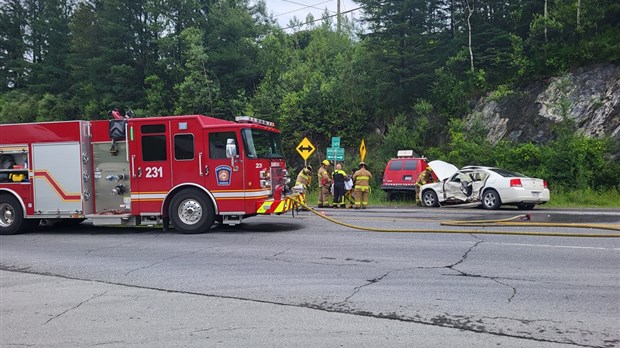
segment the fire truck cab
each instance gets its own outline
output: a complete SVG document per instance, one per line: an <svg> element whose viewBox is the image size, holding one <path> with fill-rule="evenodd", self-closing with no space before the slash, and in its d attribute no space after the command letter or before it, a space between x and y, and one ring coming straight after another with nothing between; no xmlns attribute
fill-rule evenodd
<svg viewBox="0 0 620 348"><path fill-rule="evenodd" d="M42 219L53 222L78 223L89 217L95 225L133 225L162 223L165 231L170 224L180 233L199 233L208 231L215 221L226 224L238 224L245 218L261 214L280 214L292 209L292 202L286 195L288 179L278 130L273 123L246 116L236 118L236 122L200 115L186 115L118 120L72 121L0 125L0 234L14 234L36 227Z"/></svg>

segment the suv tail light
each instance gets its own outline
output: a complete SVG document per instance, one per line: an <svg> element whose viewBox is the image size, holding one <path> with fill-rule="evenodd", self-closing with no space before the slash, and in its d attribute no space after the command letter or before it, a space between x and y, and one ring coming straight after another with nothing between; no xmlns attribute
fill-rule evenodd
<svg viewBox="0 0 620 348"><path fill-rule="evenodd" d="M510 182L510 187L522 187L522 184L521 179L517 178L515 179L511 179Z"/></svg>
<svg viewBox="0 0 620 348"><path fill-rule="evenodd" d="M546 180L543 180L543 184L544 188L548 188L548 184Z"/></svg>

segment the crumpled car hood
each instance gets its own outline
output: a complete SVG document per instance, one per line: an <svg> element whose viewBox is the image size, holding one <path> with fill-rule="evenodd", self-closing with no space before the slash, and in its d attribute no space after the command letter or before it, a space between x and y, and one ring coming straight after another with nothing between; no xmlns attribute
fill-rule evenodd
<svg viewBox="0 0 620 348"><path fill-rule="evenodd" d="M440 181L442 181L449 178L457 172L458 172L458 168L452 164L439 160L435 160L428 163L431 168Z"/></svg>

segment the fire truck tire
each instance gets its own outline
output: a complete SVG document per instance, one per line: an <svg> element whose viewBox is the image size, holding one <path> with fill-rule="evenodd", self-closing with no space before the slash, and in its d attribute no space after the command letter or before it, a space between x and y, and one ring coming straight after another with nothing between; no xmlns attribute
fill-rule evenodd
<svg viewBox="0 0 620 348"><path fill-rule="evenodd" d="M2 194L0 197L0 235L10 235L20 233L28 226L24 219L23 209L16 198L9 194Z"/></svg>
<svg viewBox="0 0 620 348"><path fill-rule="evenodd" d="M169 209L169 217L174 229L183 234L194 234L208 232L215 220L215 211L212 201L203 193L194 189L184 189L177 193L172 200Z"/></svg>

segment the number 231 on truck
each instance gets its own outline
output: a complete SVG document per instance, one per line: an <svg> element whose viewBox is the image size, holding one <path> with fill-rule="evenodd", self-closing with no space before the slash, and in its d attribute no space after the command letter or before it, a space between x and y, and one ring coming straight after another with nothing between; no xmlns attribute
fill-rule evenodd
<svg viewBox="0 0 620 348"><path fill-rule="evenodd" d="M288 180L279 132L273 123L246 116L237 117L234 122L201 115L186 115L116 120L68 121L0 125L0 234L15 234L36 227L43 218L48 222L78 223L89 217L95 225L133 225L162 223L165 231L170 224L180 233L199 233L208 231L215 221L225 224L238 224L245 218L261 214L280 214L292 209L292 201L285 196Z"/></svg>

